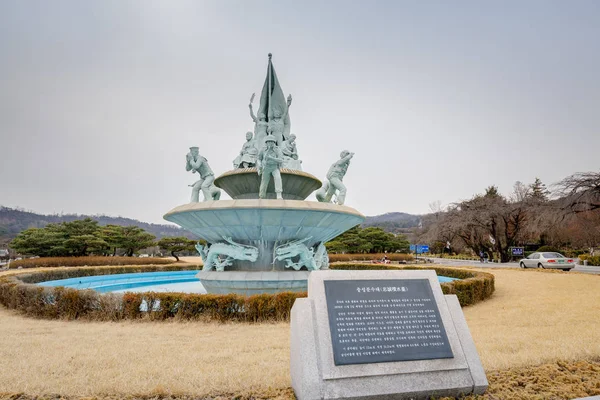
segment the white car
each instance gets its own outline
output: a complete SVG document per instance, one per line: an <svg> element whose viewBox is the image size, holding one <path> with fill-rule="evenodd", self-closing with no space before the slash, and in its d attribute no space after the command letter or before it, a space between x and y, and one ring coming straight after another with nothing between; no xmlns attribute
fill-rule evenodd
<svg viewBox="0 0 600 400"><path fill-rule="evenodd" d="M534 252L526 258L520 260L519 264L521 268L544 268L561 269L564 271L568 271L575 267L575 259L567 258L561 254L556 252Z"/></svg>

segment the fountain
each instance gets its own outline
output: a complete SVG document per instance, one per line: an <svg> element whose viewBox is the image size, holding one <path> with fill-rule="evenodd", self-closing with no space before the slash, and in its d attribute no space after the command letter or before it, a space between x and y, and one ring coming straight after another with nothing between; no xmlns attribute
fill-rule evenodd
<svg viewBox="0 0 600 400"><path fill-rule="evenodd" d="M280 85L269 54L267 74L261 94L258 116L253 113L254 93L250 101L250 113L255 125L254 132L248 132L242 150L233 162L234 169L215 177L205 158L200 155L197 147L192 147L187 156L186 170L199 174L199 179L193 186L191 202L168 211L164 218L194 233L208 243L197 247L205 266L197 275L208 293L235 293L242 294L273 293L285 291L306 291L308 274L314 270L327 269L329 264L325 243L362 222L365 217L355 209L344 205L346 189L342 181L354 153L343 151L329 170L325 184L314 176L302 170L302 162L298 156L295 143L296 136L292 134L289 113L292 101L291 95L286 99ZM233 199L220 201L221 188ZM316 190L317 201L306 201L307 197ZM201 191L205 201L199 201Z"/></svg>

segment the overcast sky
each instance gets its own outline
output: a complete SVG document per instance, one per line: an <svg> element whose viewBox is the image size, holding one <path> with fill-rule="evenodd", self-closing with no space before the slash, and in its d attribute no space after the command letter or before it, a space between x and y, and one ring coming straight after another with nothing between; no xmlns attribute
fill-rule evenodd
<svg viewBox="0 0 600 400"><path fill-rule="evenodd" d="M165 212L188 201L195 176L185 171L185 155L189 146L198 146L217 175L229 170L244 141L245 132L254 128L247 107L252 92L260 93L266 74L267 55L270 51L284 93L294 95L290 115L304 170L322 179L343 148L356 153L344 181L348 188L347 204L367 215L396 211L426 213L429 203L438 200L445 204L470 197L493 183L506 195L517 180L529 183L539 176L548 185L576 171L599 170L600 138L600 1L274 1L47 1L5 0L0 3L0 205L46 212L119 215L161 224Z"/></svg>

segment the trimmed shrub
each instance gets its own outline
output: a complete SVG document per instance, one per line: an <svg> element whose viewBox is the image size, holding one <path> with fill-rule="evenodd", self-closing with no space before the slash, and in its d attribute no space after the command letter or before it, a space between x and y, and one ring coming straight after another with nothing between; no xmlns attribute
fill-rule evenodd
<svg viewBox="0 0 600 400"><path fill-rule="evenodd" d="M115 321L127 319L170 320L190 320L256 322L279 321L288 321L294 301L299 297L306 297L306 293L287 292L275 294L261 294L248 297L234 294L221 295L211 294L167 293L148 292L144 293L102 294L92 290L80 290L62 287L42 287L35 284L43 281L72 278L81 276L104 275L124 273L199 269L195 264L188 266L148 266L89 268L73 268L5 276L0 278L0 304L29 316L50 319L61 319L108 320Z"/></svg>
<svg viewBox="0 0 600 400"><path fill-rule="evenodd" d="M437 256L441 257L439 258L451 259L460 260L464 260L479 261L481 257L466 254L450 255L446 254L442 254Z"/></svg>
<svg viewBox="0 0 600 400"><path fill-rule="evenodd" d="M398 270L399 268L398 266L394 266L387 264L358 264L360 263L353 264L338 263L332 264L329 268L333 270Z"/></svg>
<svg viewBox="0 0 600 400"><path fill-rule="evenodd" d="M545 245L540 247L535 251L538 252L559 252L559 251L556 247L547 245Z"/></svg>
<svg viewBox="0 0 600 400"><path fill-rule="evenodd" d="M435 270L438 275L461 279L453 281L441 283L441 287L444 294L456 294L461 306L473 305L490 297L495 290L495 279L493 274L475 271L445 267L427 266L429 267L405 266L395 266L375 264L340 264L331 265L329 269L345 270Z"/></svg>
<svg viewBox="0 0 600 400"><path fill-rule="evenodd" d="M255 322L289 321L292 307L297 298L306 297L307 293L286 292L274 294L261 294L250 296L231 294L227 295L149 292L144 293L102 294L92 290L80 290L62 287L42 287L35 284L43 281L95 275L104 275L122 273L185 270L197 269L197 265L183 266L144 266L89 268L72 268L11 275L0 277L0 304L28 316L49 319L77 319L111 321L143 319L156 321L165 320L189 320ZM363 264L350 263L332 265L330 269L343 270L410 270L433 269L440 275L463 279L441 284L443 294L456 294L462 306L474 304L491 296L494 291L494 278L492 274L461 269L437 267L397 266L377 264Z"/></svg>
<svg viewBox="0 0 600 400"><path fill-rule="evenodd" d="M22 268L55 267L71 267L94 266L133 265L172 264L175 260L168 258L157 258L119 257L89 256L85 257L48 257L24 259L11 262L9 268L13 269Z"/></svg>
<svg viewBox="0 0 600 400"><path fill-rule="evenodd" d="M569 258L576 258L581 256L582 255L586 255L588 254L588 250L572 250L569 249L559 252Z"/></svg>
<svg viewBox="0 0 600 400"><path fill-rule="evenodd" d="M600 266L600 255L598 256L580 255L579 257L582 261L587 260L587 265L592 266Z"/></svg>
<svg viewBox="0 0 600 400"><path fill-rule="evenodd" d="M357 254L329 254L329 258L330 262L338 262L359 261L363 261L380 260L386 255L391 261L404 262L414 261L414 256L410 254L398 253L375 253L371 254L367 253L359 253Z"/></svg>

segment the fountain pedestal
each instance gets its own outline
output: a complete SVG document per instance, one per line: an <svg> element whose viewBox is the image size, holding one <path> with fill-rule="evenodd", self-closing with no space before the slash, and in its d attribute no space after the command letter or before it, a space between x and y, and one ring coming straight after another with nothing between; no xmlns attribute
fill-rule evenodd
<svg viewBox="0 0 600 400"><path fill-rule="evenodd" d="M307 281L310 271L275 271L259 272L237 271L202 271L195 275L199 278L207 292L217 294L222 294L235 293L245 295L251 295L265 293L276 293L285 291L296 292L307 292Z"/></svg>

